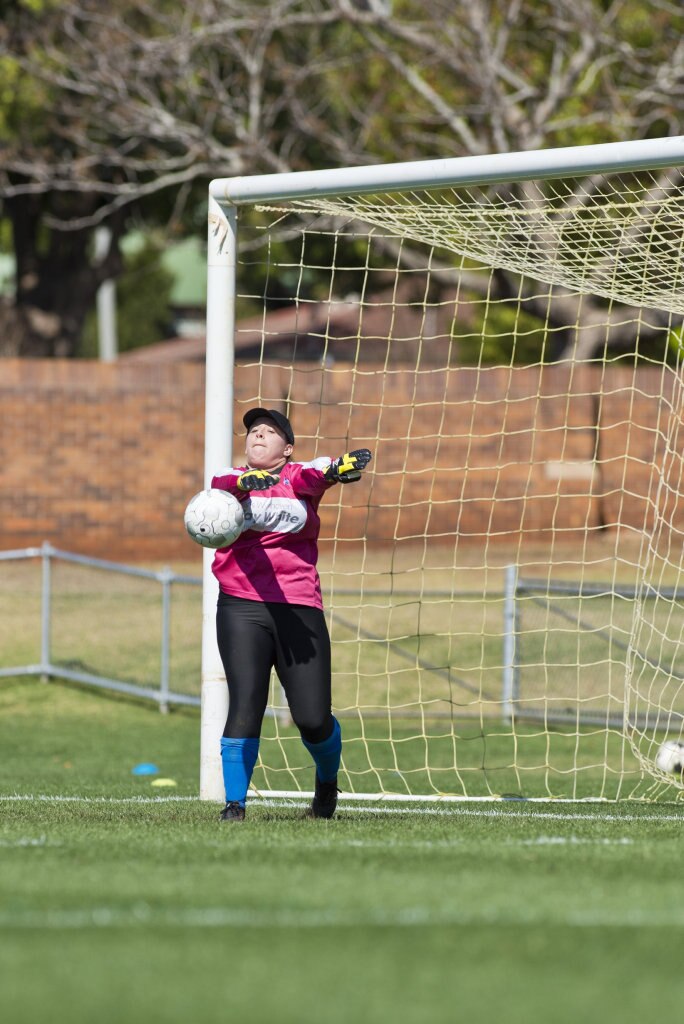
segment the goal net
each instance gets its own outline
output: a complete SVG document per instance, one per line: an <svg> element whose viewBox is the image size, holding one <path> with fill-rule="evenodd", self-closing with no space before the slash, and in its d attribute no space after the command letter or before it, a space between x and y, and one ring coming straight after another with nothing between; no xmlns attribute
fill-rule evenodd
<svg viewBox="0 0 684 1024"><path fill-rule="evenodd" d="M235 219L229 182L209 222L216 274L231 278L235 256L237 292L210 292L207 377L232 373L236 457L243 451L242 414L254 404L281 409L293 419L299 460L368 446L374 459L360 483L330 490L321 505L320 571L333 648L333 700L344 734L342 789L349 794L388 798L539 797L596 798L676 796L682 779L659 770L654 759L664 739L684 740L682 420L684 190L684 144L664 155L650 142L639 160L624 163L619 146L588 147L580 168L506 176L506 170L474 182L446 181L442 161L435 182L383 185L380 167L374 183L347 189L311 175L273 176L263 198L238 199ZM254 784L258 792L309 793L313 771L274 680ZM223 721L204 698L207 745ZM231 346L236 366L210 362L220 346ZM591 165L595 149L610 150L616 166ZM211 630L213 592L207 582L206 627ZM290 182L309 177L313 186L296 193Z"/></svg>

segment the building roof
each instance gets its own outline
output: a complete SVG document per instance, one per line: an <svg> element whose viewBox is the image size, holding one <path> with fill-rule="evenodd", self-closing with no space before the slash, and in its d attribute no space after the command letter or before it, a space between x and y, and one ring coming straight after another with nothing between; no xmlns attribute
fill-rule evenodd
<svg viewBox="0 0 684 1024"><path fill-rule="evenodd" d="M235 355L243 361L281 360L289 362L306 361L351 362L385 360L390 345L393 361L415 361L416 338L430 343L422 358L428 361L449 361L452 343L453 323L457 308L455 292L435 306L427 306L408 295L399 297L396 290L389 289L360 300L357 296L321 302L301 300L237 322L235 336ZM204 361L206 345L205 333L152 344L123 354L121 358L138 362ZM465 320L469 314L467 310L459 310L459 319Z"/></svg>

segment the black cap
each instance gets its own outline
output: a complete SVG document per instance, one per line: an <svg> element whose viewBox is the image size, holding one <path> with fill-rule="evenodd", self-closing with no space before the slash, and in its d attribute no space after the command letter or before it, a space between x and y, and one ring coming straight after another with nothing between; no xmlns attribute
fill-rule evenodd
<svg viewBox="0 0 684 1024"><path fill-rule="evenodd" d="M255 421L259 418L266 418L271 420L283 433L289 444L294 445L295 439L291 425L287 417L277 410L261 408L255 408L248 411L243 418L243 423L248 431Z"/></svg>

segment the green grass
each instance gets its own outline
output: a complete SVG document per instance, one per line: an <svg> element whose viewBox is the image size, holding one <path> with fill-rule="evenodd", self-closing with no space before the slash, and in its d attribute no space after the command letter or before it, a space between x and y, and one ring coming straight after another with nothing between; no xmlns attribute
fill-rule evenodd
<svg viewBox="0 0 684 1024"><path fill-rule="evenodd" d="M473 803L391 809L344 802L333 822L308 821L299 806L253 802L244 825L219 825L216 806L196 799L200 721L192 710L162 716L149 707L61 685L9 680L0 683L0 959L2 974L2 1019L14 1024L43 1020L84 1024L223 1022L416 1022L625 1022L680 1015L684 989L680 968L684 904L681 882L682 812L676 804ZM130 771L139 761L154 761L176 788L159 790Z"/></svg>
<svg viewBox="0 0 684 1024"><path fill-rule="evenodd" d="M337 707L404 708L491 714L492 705L501 701L504 615L502 566L516 557L516 552L500 552L498 567L456 565L454 549L416 550L372 554L341 550L322 560L322 577L332 636L335 692ZM554 596L546 608L537 594L520 598L520 692L528 707L620 714L624 687L625 643L632 627L633 602L605 597ZM158 686L160 673L161 589L157 582L53 560L52 565L52 663L145 686ZM40 661L40 561L4 562L0 582L0 617L7 628L2 653L3 667ZM201 588L177 583L172 589L170 684L175 692L199 696L201 621ZM671 672L682 667L674 660L680 646L671 602L649 608L641 644L670 668L656 684L672 688ZM559 562L551 567L554 579L612 580L629 567L604 557L593 564ZM549 574L549 551L523 566L525 573L543 578ZM198 562L176 567L196 577L202 572Z"/></svg>
<svg viewBox="0 0 684 1024"><path fill-rule="evenodd" d="M342 782L347 792L384 792L400 795L413 794L546 797L562 798L615 797L635 792L644 784L634 758L628 761L623 738L615 732L546 728L541 724L517 723L514 730L499 719L426 720L423 735L421 721L362 720L342 718L345 741ZM276 790L306 789L311 787L309 761L295 730L276 728L272 720L265 723L262 736L261 763L254 776L258 787Z"/></svg>
<svg viewBox="0 0 684 1024"><path fill-rule="evenodd" d="M614 728L573 727L573 717L582 710L620 722L624 689L624 651L612 641L623 634L628 610L618 603L619 618L610 599L555 599L553 616L529 599L521 603L523 633L518 644L524 662L520 670L521 705L539 715L565 714L569 724L562 727L517 721L514 728L502 721L502 570L450 565L445 551L429 553L439 566L397 554L389 574L386 555L365 558L362 573L351 553L336 559L337 570L323 572L326 592L330 591L335 708L344 718L346 743L344 784L350 789L485 795L514 793L530 796L605 796L631 793L640 784L638 763ZM55 561L52 567L52 663L156 688L160 669L161 608L159 583ZM0 581L0 618L7 630L2 655L3 667L40 661L40 564L36 560L5 564ZM178 584L173 589L170 662L172 690L199 696L201 599L200 588ZM308 786L306 762L296 732L269 724L266 728L257 785L289 790ZM581 616L591 628L578 632L571 623ZM651 684L650 700L667 705ZM586 573L610 570L603 564ZM181 567L196 574L198 566Z"/></svg>

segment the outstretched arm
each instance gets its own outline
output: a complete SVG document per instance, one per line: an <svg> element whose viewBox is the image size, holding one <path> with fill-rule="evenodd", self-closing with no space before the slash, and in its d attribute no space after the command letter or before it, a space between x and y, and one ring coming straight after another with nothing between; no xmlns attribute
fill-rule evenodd
<svg viewBox="0 0 684 1024"><path fill-rule="evenodd" d="M371 460L372 456L369 449L358 449L343 455L333 461L324 473L326 480L335 483L345 483L359 481L362 472Z"/></svg>

